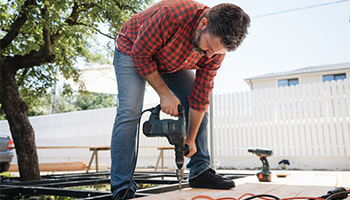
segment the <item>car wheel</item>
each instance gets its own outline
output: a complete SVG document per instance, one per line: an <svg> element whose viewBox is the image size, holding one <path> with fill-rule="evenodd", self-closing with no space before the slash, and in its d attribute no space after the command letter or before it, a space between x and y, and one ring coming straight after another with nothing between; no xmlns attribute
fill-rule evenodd
<svg viewBox="0 0 350 200"><path fill-rule="evenodd" d="M4 172L8 170L10 166L10 163L2 163L0 167L0 173Z"/></svg>

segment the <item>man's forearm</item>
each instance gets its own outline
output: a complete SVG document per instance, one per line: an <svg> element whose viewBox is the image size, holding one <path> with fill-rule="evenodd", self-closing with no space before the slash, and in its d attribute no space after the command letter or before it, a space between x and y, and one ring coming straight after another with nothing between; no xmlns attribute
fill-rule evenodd
<svg viewBox="0 0 350 200"><path fill-rule="evenodd" d="M205 112L197 111L190 107L189 110L189 118L188 123L189 123L187 136L188 140L192 140L194 141L196 137Z"/></svg>
<svg viewBox="0 0 350 200"><path fill-rule="evenodd" d="M169 89L163 80L157 70L151 74L147 76L144 77L155 90L161 98L165 96L170 94L171 93Z"/></svg>
<svg viewBox="0 0 350 200"><path fill-rule="evenodd" d="M197 152L197 150L195 142L196 137L205 112L197 111L190 107L189 109L188 122L188 129L186 138L185 142L190 148L190 152L188 156L186 157L190 157Z"/></svg>
<svg viewBox="0 0 350 200"><path fill-rule="evenodd" d="M160 98L160 100L161 108L163 112L172 116L178 116L178 105L181 104L179 99L171 92L163 80L157 70L151 74L147 76L144 77L155 90L158 94Z"/></svg>

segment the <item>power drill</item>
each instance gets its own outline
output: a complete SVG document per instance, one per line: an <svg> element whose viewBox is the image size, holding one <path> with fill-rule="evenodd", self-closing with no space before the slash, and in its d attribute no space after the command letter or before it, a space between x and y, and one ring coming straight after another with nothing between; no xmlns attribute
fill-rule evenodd
<svg viewBox="0 0 350 200"><path fill-rule="evenodd" d="M186 128L185 113L185 108L181 105L178 106L179 114L178 120L168 119L160 119L159 114L160 114L161 106L159 105L150 109L151 113L149 120L144 122L143 127L143 132L145 136L150 137L166 137L171 145L175 145L175 160L177 168L176 173L179 183L179 187L181 190L181 182L183 178L183 172L184 156L189 153L189 147L185 143Z"/></svg>
<svg viewBox="0 0 350 200"><path fill-rule="evenodd" d="M249 152L257 155L261 161L263 166L262 171L257 173L258 180L261 182L271 182L271 174L272 174L270 170L269 164L266 157L272 156L273 152L271 149L263 148L249 148L248 151Z"/></svg>

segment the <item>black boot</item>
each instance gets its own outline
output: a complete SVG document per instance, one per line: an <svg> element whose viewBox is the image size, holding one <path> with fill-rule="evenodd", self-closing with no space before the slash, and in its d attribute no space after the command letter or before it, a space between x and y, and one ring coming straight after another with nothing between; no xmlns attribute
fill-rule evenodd
<svg viewBox="0 0 350 200"><path fill-rule="evenodd" d="M219 189L228 189L236 187L234 181L230 180L228 180L219 175L217 175L215 171L211 169L209 169L207 170L195 178L189 180L190 187L197 188Z"/></svg>
<svg viewBox="0 0 350 200"><path fill-rule="evenodd" d="M127 189L123 189L118 192L116 194L113 199L116 200L124 200L123 198ZM133 190L129 189L126 196L125 195L125 199L134 199L135 197L135 192Z"/></svg>

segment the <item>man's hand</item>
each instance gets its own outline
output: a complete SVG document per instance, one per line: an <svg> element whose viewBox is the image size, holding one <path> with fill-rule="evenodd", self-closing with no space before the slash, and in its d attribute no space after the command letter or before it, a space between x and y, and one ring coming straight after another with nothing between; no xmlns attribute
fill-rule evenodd
<svg viewBox="0 0 350 200"><path fill-rule="evenodd" d="M181 104L179 99L171 92L157 71L156 71L151 74L147 76L143 77L146 79L159 95L160 99L161 108L163 112L172 116L178 116L179 114L178 109L178 105L180 105Z"/></svg>
<svg viewBox="0 0 350 200"><path fill-rule="evenodd" d="M187 138L186 137L185 144L186 144L188 145L190 150L188 154L185 156L189 158L191 157L197 152L197 148L195 142L195 140L190 140Z"/></svg>
<svg viewBox="0 0 350 200"><path fill-rule="evenodd" d="M176 116L175 117L179 115L178 109L178 105L182 104L180 102L180 100L174 95L173 94L163 97L161 97L160 100L161 108L163 112L172 116Z"/></svg>

